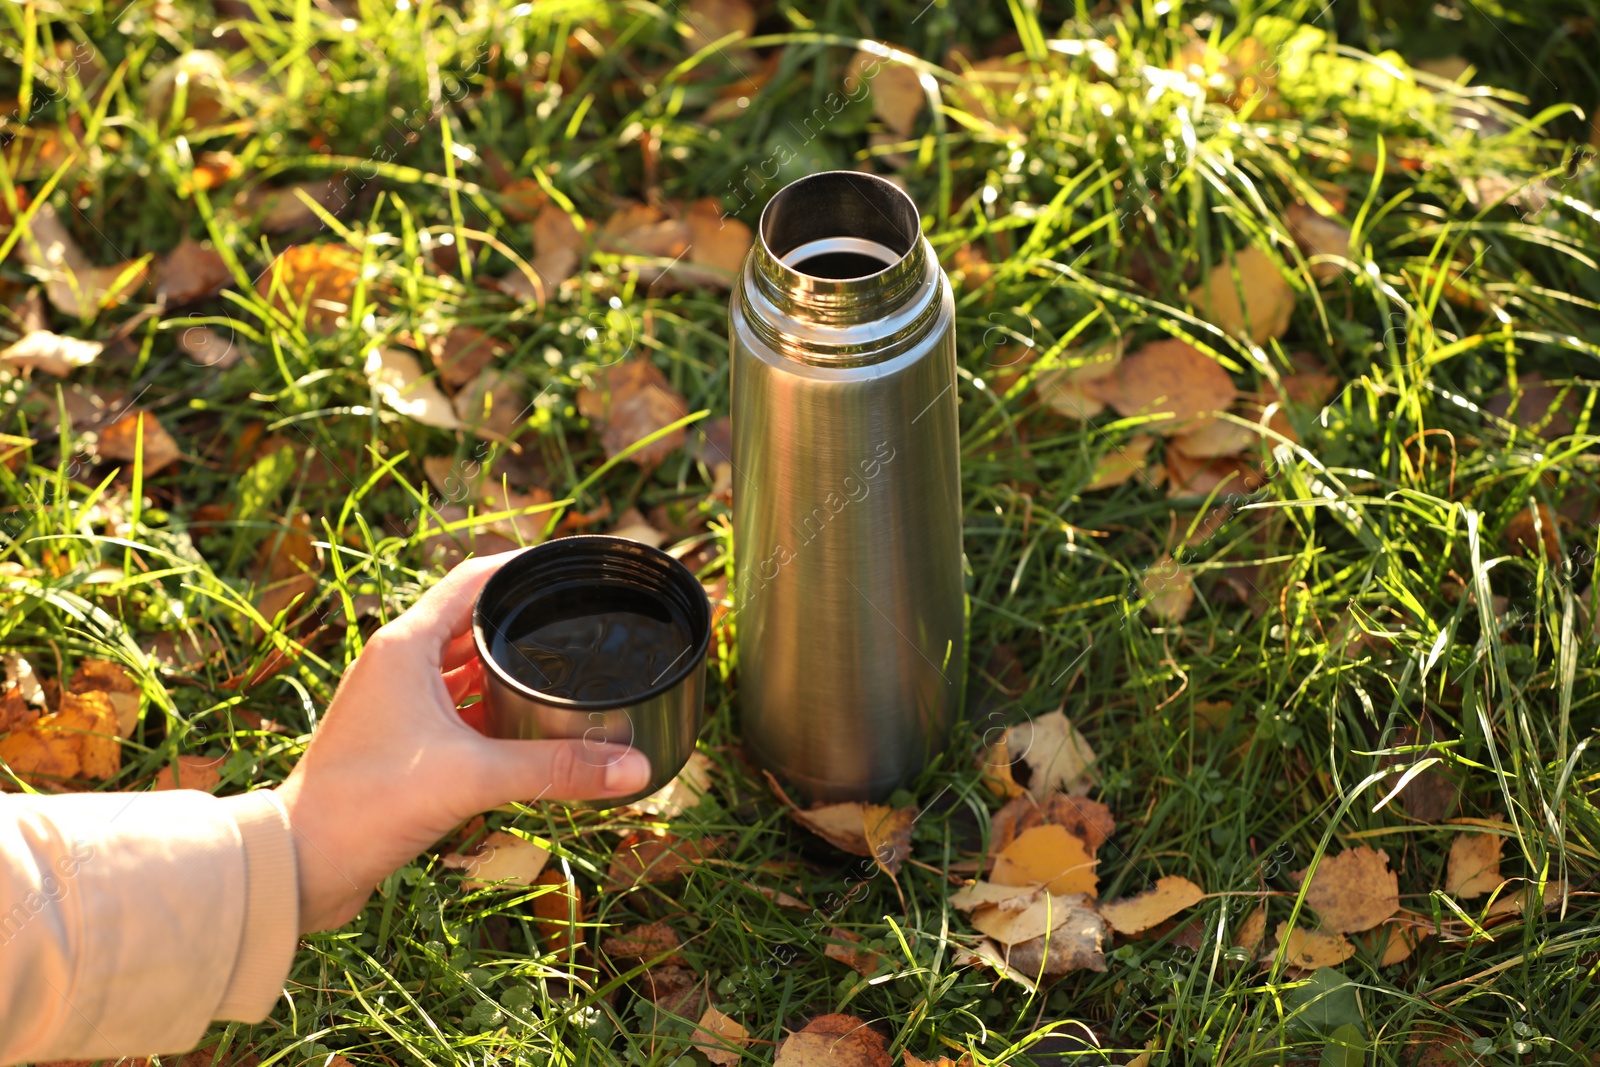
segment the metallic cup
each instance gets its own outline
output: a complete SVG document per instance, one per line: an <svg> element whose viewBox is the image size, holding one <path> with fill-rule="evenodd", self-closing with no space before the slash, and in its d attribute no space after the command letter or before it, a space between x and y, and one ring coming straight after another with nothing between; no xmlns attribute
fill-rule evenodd
<svg viewBox="0 0 1600 1067"><path fill-rule="evenodd" d="M703 722L706 656L711 636L711 609L704 591L695 576L680 562L658 549L617 536L587 535L558 538L530 549L505 564L483 587L474 608L475 647L486 668L482 695L488 735L511 739L582 739L593 747L605 742L630 745L649 757L652 773L649 784L637 794L598 801L561 801L573 808L614 807L648 795L668 784L688 762ZM516 679L494 656L494 638L523 611L536 616L539 601L573 590L598 590L609 585L643 593L665 607L689 636L688 651L645 690L622 701L582 701L541 692Z"/></svg>
<svg viewBox="0 0 1600 1067"><path fill-rule="evenodd" d="M841 171L813 174L780 190L764 209L754 244L730 299L736 616L741 730L753 757L817 802L884 798L943 750L963 690L965 610L952 292L910 199L892 183L870 174Z"/></svg>

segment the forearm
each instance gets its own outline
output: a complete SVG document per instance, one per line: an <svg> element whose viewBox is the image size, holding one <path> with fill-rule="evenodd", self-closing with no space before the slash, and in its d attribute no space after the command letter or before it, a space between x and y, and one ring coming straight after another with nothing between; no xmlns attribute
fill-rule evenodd
<svg viewBox="0 0 1600 1067"><path fill-rule="evenodd" d="M178 1051L194 1046L213 1018L257 1020L268 1014L281 988L298 937L297 880L289 828L276 797L268 791L224 799L181 789L172 792L0 798L0 1064L67 1058L112 1058Z"/></svg>

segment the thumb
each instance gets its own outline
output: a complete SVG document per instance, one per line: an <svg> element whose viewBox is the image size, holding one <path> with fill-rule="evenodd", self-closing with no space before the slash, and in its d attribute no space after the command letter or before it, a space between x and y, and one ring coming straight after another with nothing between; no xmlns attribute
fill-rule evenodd
<svg viewBox="0 0 1600 1067"><path fill-rule="evenodd" d="M650 782L650 762L644 754L628 746L577 739L527 740L484 739L479 784L486 794L480 807L485 810L509 802L531 802L541 800L594 800L629 795L642 789Z"/></svg>

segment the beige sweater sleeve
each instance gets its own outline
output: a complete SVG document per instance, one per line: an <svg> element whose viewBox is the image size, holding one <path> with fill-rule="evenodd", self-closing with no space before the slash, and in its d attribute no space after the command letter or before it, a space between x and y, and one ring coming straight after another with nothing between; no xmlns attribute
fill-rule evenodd
<svg viewBox="0 0 1600 1067"><path fill-rule="evenodd" d="M183 1051L198 1043L211 1019L258 1021L268 1014L280 993L298 939L298 893L292 837L281 803L270 789L221 799L194 790L0 797L0 1064L63 1059L109 1059Z"/></svg>

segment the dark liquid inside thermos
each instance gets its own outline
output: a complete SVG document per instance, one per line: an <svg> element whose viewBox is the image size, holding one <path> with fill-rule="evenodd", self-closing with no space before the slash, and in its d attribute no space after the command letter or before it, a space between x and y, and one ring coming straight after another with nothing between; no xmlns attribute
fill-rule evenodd
<svg viewBox="0 0 1600 1067"><path fill-rule="evenodd" d="M543 694L582 701L623 700L645 693L680 663L690 647L688 631L666 604L640 591L618 586L562 591L536 599L516 611L495 636L490 649L496 661L523 684Z"/></svg>

